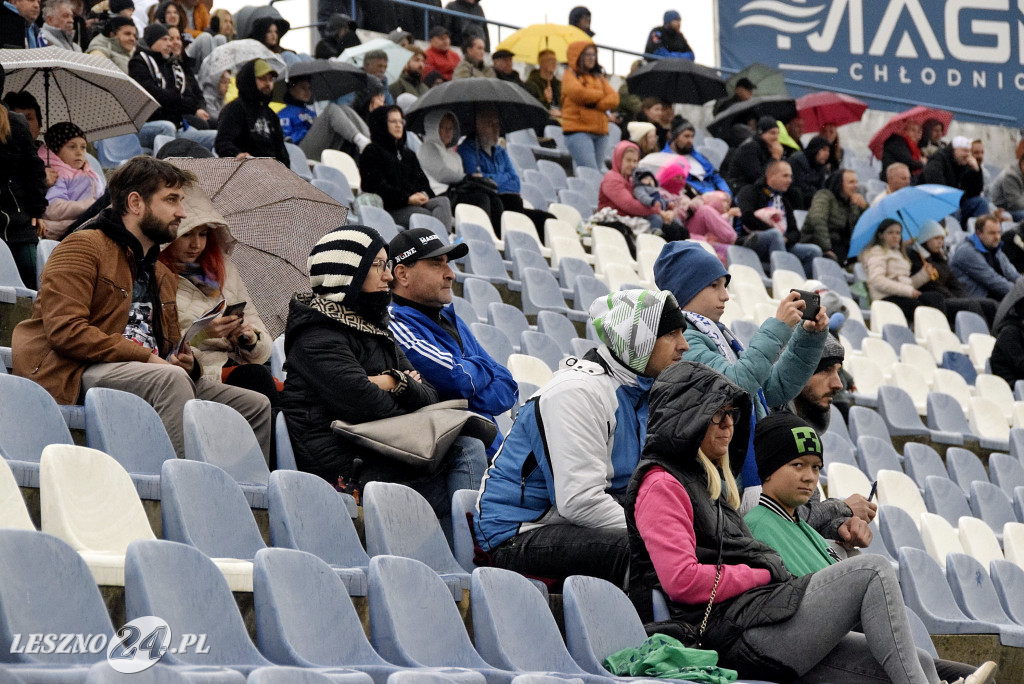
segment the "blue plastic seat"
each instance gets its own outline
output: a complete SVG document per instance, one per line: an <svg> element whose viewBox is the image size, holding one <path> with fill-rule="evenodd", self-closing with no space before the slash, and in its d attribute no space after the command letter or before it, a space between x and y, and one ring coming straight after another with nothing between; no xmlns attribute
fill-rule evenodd
<svg viewBox="0 0 1024 684"><path fill-rule="evenodd" d="M1024 569L1012 562L1004 560L992 560L990 564L990 577L1005 613L1017 624L1024 624Z"/></svg>
<svg viewBox="0 0 1024 684"><path fill-rule="evenodd" d="M1024 462L1024 428L1011 428L1010 432L1009 447L1009 453L1016 458Z"/></svg>
<svg viewBox="0 0 1024 684"><path fill-rule="evenodd" d="M958 311L955 317L955 333L962 343L967 344L970 335L975 333L988 335L990 333L988 325L985 319L978 314L970 311Z"/></svg>
<svg viewBox="0 0 1024 684"><path fill-rule="evenodd" d="M965 442L962 434L929 429L920 419L911 396L902 388L892 385L883 385L878 388L878 410L891 436L923 437L939 444L961 445Z"/></svg>
<svg viewBox="0 0 1024 684"><path fill-rule="evenodd" d="M23 283L15 261L9 247L6 242L0 240L0 286L7 288L12 288L8 292L16 297L28 297L32 299L36 297L37 292L30 287L33 283ZM14 303L13 299L10 303Z"/></svg>
<svg viewBox="0 0 1024 684"><path fill-rule="evenodd" d="M1016 401L1024 401L1024 379L1015 381L1013 390L1014 392L1014 397Z"/></svg>
<svg viewBox="0 0 1024 684"><path fill-rule="evenodd" d="M303 667L342 667L355 669L370 675L376 684L386 684L389 676L404 669L383 660L371 647L344 585L323 561L312 554L289 549L268 548L257 553L254 569L254 594L259 649L264 655L275 663ZM442 673L455 681L467 684L483 684L484 678L477 672L451 669Z"/></svg>
<svg viewBox="0 0 1024 684"><path fill-rule="evenodd" d="M283 383L286 380L287 374L283 367L286 359L285 344L285 337L282 333L273 341L270 362L271 371L274 378Z"/></svg>
<svg viewBox="0 0 1024 684"><path fill-rule="evenodd" d="M512 278L516 280L522 281L524 272L526 268L533 268L550 271L547 261L540 253L532 250L522 249L518 249L511 252L512 260ZM513 235L525 235L528 241L535 244L530 236L518 231L506 231L506 246L510 241L508 236ZM562 287L562 292L563 296L571 296L571 292ZM510 253L507 249L505 253Z"/></svg>
<svg viewBox="0 0 1024 684"><path fill-rule="evenodd" d="M577 330L571 321L564 315L551 311L540 311L537 316L537 326L539 331L552 337L558 344L563 354L573 354L572 340L577 338Z"/></svg>
<svg viewBox="0 0 1024 684"><path fill-rule="evenodd" d="M876 480L878 470L890 470L903 473L899 457L891 442L869 435L858 438L857 443L858 460L862 471L872 480Z"/></svg>
<svg viewBox="0 0 1024 684"><path fill-rule="evenodd" d="M918 442L908 442L904 447L904 465L905 471L917 484L919 488L923 490L925 485L925 479L929 476L935 476L948 479L948 474L942 459L932 447Z"/></svg>
<svg viewBox="0 0 1024 684"><path fill-rule="evenodd" d="M899 549L899 580L906 606L916 612L931 634L999 634L999 625L971 619L960 610L940 566L923 550L905 546Z"/></svg>
<svg viewBox="0 0 1024 684"><path fill-rule="evenodd" d="M579 277L595 277L593 266L583 259L574 257L562 257L558 262L559 281L563 288L573 288L574 284ZM580 306L576 305L575 308L582 310Z"/></svg>
<svg viewBox="0 0 1024 684"><path fill-rule="evenodd" d="M859 468L854 447L830 428L829 431L825 432L821 437L823 448L823 457L825 469L832 463L842 463Z"/></svg>
<svg viewBox="0 0 1024 684"><path fill-rule="evenodd" d="M863 339L869 337L869 332L863 323L858 320L848 318L843 325L840 332L848 339L853 346L855 350L860 350Z"/></svg>
<svg viewBox="0 0 1024 684"><path fill-rule="evenodd" d="M521 347L522 353L537 357L544 361L552 371L557 371L564 355L557 341L545 333L527 330L521 334Z"/></svg>
<svg viewBox="0 0 1024 684"><path fill-rule="evenodd" d="M580 312L587 312L594 301L607 296L610 292L608 286L603 282L592 276L581 276L575 279L573 286L574 295L573 298L573 305L574 309ZM575 320L571 315L571 319Z"/></svg>
<svg viewBox="0 0 1024 684"><path fill-rule="evenodd" d="M848 431L846 420L842 413L836 405L832 404L829 409L830 417L828 432L836 435L842 438L853 447L854 442Z"/></svg>
<svg viewBox="0 0 1024 684"><path fill-rule="evenodd" d="M575 176L587 179L592 183L599 186L603 179L604 174L602 170L585 167L575 167ZM563 145L564 141L564 134L560 126L547 126L545 129L545 135L553 138L557 141L561 138L558 149L566 149ZM550 128L551 133L548 132Z"/></svg>
<svg viewBox="0 0 1024 684"><path fill-rule="evenodd" d="M559 203L570 205L577 210L584 219L586 219L593 215L596 208L597 203L581 193L566 189L558 190Z"/></svg>
<svg viewBox="0 0 1024 684"><path fill-rule="evenodd" d="M879 534L885 546L894 557L898 557L900 549L906 547L924 550L925 546L917 526L911 515L901 508L891 505L881 505L878 512L878 522Z"/></svg>
<svg viewBox="0 0 1024 684"><path fill-rule="evenodd" d="M226 404L193 399L186 402L183 413L184 449L186 459L213 464L227 472L239 485L251 507L265 509L267 505L267 488L270 472L260 446L250 425L241 414Z"/></svg>
<svg viewBox="0 0 1024 684"><path fill-rule="evenodd" d="M452 500L452 542L453 554L460 565L466 572L471 573L477 567L473 561L475 553L474 534L466 514L475 516L476 502L480 492L476 490L465 489L454 492Z"/></svg>
<svg viewBox="0 0 1024 684"><path fill-rule="evenodd" d="M600 343L596 340L584 338L574 338L572 341L572 355L578 358L582 358L589 351L600 346Z"/></svg>
<svg viewBox="0 0 1024 684"><path fill-rule="evenodd" d="M847 297L852 298L853 295L848 283L845 279L836 276L831 274L822 274L818 280L828 289L843 297Z"/></svg>
<svg viewBox="0 0 1024 684"><path fill-rule="evenodd" d="M730 245L727 249L727 265L738 264L747 266L755 270L761 277L765 287L772 287L771 279L765 275L764 268L759 256L754 250L738 245ZM804 273L802 269L797 273Z"/></svg>
<svg viewBox="0 0 1024 684"><path fill-rule="evenodd" d="M393 217L388 212L383 209L369 205L360 205L358 208L359 217L363 224L374 228L381 236L385 242L389 242L397 236L400 230Z"/></svg>
<svg viewBox="0 0 1024 684"><path fill-rule="evenodd" d="M945 351L942 356L941 368L953 370L961 375L969 385L974 385L977 377L977 372L969 357L963 353L951 351Z"/></svg>
<svg viewBox="0 0 1024 684"><path fill-rule="evenodd" d="M884 324L882 332L882 336L883 340L889 343L898 356L900 353L903 344L917 344L916 338L909 327L897 324Z"/></svg>
<svg viewBox="0 0 1024 684"><path fill-rule="evenodd" d="M287 426L287 422L283 412L280 412L275 419L275 433L274 437L276 453L276 470L298 470L295 459L294 452Z"/></svg>
<svg viewBox="0 0 1024 684"><path fill-rule="evenodd" d="M419 493L407 486L395 483L371 482L364 487L364 527L367 553L371 557L386 555L401 556L422 562L442 578L456 600L461 600L463 590L469 591L471 578L454 557L437 518L427 502Z"/></svg>
<svg viewBox="0 0 1024 684"><path fill-rule="evenodd" d="M372 642L377 652L389 662L408 667L456 667L477 670L484 674L488 684L510 684L514 673L493 668L474 650L461 617L443 581L426 565L414 559L394 556L378 556L371 559L369 574L369 595Z"/></svg>
<svg viewBox="0 0 1024 684"><path fill-rule="evenodd" d="M568 189L567 175L563 167L559 163L548 160L542 159L537 161L537 168L545 177L550 185L559 190Z"/></svg>
<svg viewBox="0 0 1024 684"><path fill-rule="evenodd" d="M992 483L998 486L1006 493L1008 497L1012 497L1016 488L1024 485L1024 467L1019 460L1007 454L999 453L992 453L989 458L989 473Z"/></svg>
<svg viewBox="0 0 1024 684"><path fill-rule="evenodd" d="M929 392L926 403L927 409L927 424L930 429L938 430L944 433L953 433L962 435L968 440L978 442L983 449L997 449L1006 447L1006 443L979 437L973 434L968 421L959 402L951 395L940 392Z"/></svg>
<svg viewBox="0 0 1024 684"><path fill-rule="evenodd" d="M501 365L506 365L509 357L514 351L507 334L498 327L484 323L474 322L469 326L472 333L486 352Z"/></svg>
<svg viewBox="0 0 1024 684"><path fill-rule="evenodd" d="M959 519L964 516L973 516L967 497L957 484L945 476L930 475L925 478L924 487L924 500L929 512L939 515L956 528L959 524Z"/></svg>
<svg viewBox="0 0 1024 684"><path fill-rule="evenodd" d="M934 658L938 658L938 654L934 644L928 631L918 615L907 607L906 611L915 645L919 648L925 650Z"/></svg>
<svg viewBox="0 0 1024 684"><path fill-rule="evenodd" d="M544 186L539 186L524 179L520 185L520 193L524 201L528 202L534 209L545 210L552 200L545 195ZM524 173L538 173L535 171L527 171Z"/></svg>
<svg viewBox="0 0 1024 684"><path fill-rule="evenodd" d="M351 208L354 198L350 190L347 190L347 184L344 188L331 180L323 178L314 178L310 181L312 185L327 195L332 199L346 207Z"/></svg>
<svg viewBox="0 0 1024 684"><path fill-rule="evenodd" d="M1018 522L1011 501L1003 491L995 485L985 481L976 481L971 484L969 499L974 516L983 519L990 527L1001 542L1004 525L1009 522Z"/></svg>
<svg viewBox="0 0 1024 684"><path fill-rule="evenodd" d="M542 310L548 310L563 314L575 321L587 321L587 314L567 306L561 290L556 280L547 269L525 268L523 275L523 287L522 294L523 312L528 316L535 316Z"/></svg>
<svg viewBox="0 0 1024 684"><path fill-rule="evenodd" d="M528 233L518 230L503 231L504 253L506 259L511 259L516 250L524 250L534 252L539 255L542 255L541 247L534 238L533 236Z"/></svg>
<svg viewBox="0 0 1024 684"><path fill-rule="evenodd" d="M315 475L298 471L278 470L270 475L268 512L271 544L276 547L299 550L311 553L331 566L342 581L349 595L366 596L366 573L370 559L363 548L348 509L340 494L326 481Z"/></svg>
<svg viewBox="0 0 1024 684"><path fill-rule="evenodd" d="M488 305L488 317L490 324L496 327L506 335L512 345L513 351L518 353L520 349L519 343L522 333L531 329L526 317L522 311L511 305L502 303L493 303Z"/></svg>
<svg viewBox="0 0 1024 684"><path fill-rule="evenodd" d="M136 134L127 134L97 141L95 144L99 162L104 170L117 168L122 162L145 153Z"/></svg>
<svg viewBox="0 0 1024 684"><path fill-rule="evenodd" d="M985 568L973 557L959 553L949 553L946 558L946 577L953 595L962 611L971 618L999 625L1000 642L1005 646L1024 647L1024 626L1014 623L1002 609L996 590Z"/></svg>
<svg viewBox="0 0 1024 684"><path fill-rule="evenodd" d="M466 274L474 277L483 279L497 286L504 286L517 291L521 285L510 277L501 256L493 242L471 239L464 239L465 244L469 247L469 251L464 261Z"/></svg>
<svg viewBox="0 0 1024 684"><path fill-rule="evenodd" d="M886 441L890 441L890 434L883 418L873 409L860 406L852 406L849 411L849 421L848 426L850 435L855 443L863 436L869 435Z"/></svg>
<svg viewBox="0 0 1024 684"><path fill-rule="evenodd" d="M239 672L226 668L195 666L178 666L166 665L161 661L141 672L129 673L120 673L114 670L108 661L105 659L89 668L84 684L246 684L246 677Z"/></svg>
<svg viewBox="0 0 1024 684"><path fill-rule="evenodd" d="M1013 508L1018 520L1024 520L1024 488L1018 488L1014 490L1013 501Z"/></svg>
<svg viewBox="0 0 1024 684"><path fill-rule="evenodd" d="M523 173L523 181L541 192L544 199L544 206L553 202L557 202L557 190L544 175L543 173L536 169L526 169Z"/></svg>
<svg viewBox="0 0 1024 684"><path fill-rule="evenodd" d="M246 679L246 684L329 684L332 680L328 676L308 669L274 666L276 667L263 667L253 670Z"/></svg>
<svg viewBox="0 0 1024 684"><path fill-rule="evenodd" d="M635 647L647 638L642 622L630 600L618 587L600 578L580 576L570 576L564 581L563 594L564 626L567 648L578 665L589 673L609 677L613 675L601 665L603 660L609 655L623 649Z"/></svg>
<svg viewBox="0 0 1024 684"><path fill-rule="evenodd" d="M559 630L545 598L527 578L515 572L493 567L484 567L473 570L471 600L473 615L474 644L481 656L494 667L519 673L536 672L547 672L580 679L589 684L612 684L613 680L587 673L575 662L563 644Z"/></svg>
<svg viewBox="0 0 1024 684"><path fill-rule="evenodd" d="M777 250L770 253L770 257L769 261L772 274L778 269L785 270L799 274L801 278L805 278L805 271L799 257L785 250Z"/></svg>
<svg viewBox="0 0 1024 684"><path fill-rule="evenodd" d="M468 325L472 323L480 320L474 307L468 300L463 297L453 295L452 304L456 316Z"/></svg>
<svg viewBox="0 0 1024 684"><path fill-rule="evenodd" d="M474 308L480 321L489 321L488 307L491 303L495 303L499 304L503 303L501 297L496 288L485 280L474 278L467 278L463 284L463 292L466 299Z"/></svg>
<svg viewBox="0 0 1024 684"><path fill-rule="evenodd" d="M117 460L130 475L141 499L160 500L160 470L164 461L176 458L175 452L159 415L145 400L134 394L108 388L95 387L87 391L85 399L87 446L103 452Z"/></svg>
<svg viewBox="0 0 1024 684"><path fill-rule="evenodd" d="M946 465L951 479L958 484L965 494L969 495L972 483L976 481L989 482L988 477L981 461L973 452L963 448L951 447L946 454Z"/></svg>
<svg viewBox="0 0 1024 684"><path fill-rule="evenodd" d="M305 155L301 148L292 143L286 142L285 145L289 155L289 167L292 172L307 181L311 181L313 177L311 172Z"/></svg>
<svg viewBox="0 0 1024 684"><path fill-rule="evenodd" d="M753 337L759 330L759 326L754 322L742 319L735 319L731 324L730 328L739 342L745 349L750 346L750 342Z"/></svg>
<svg viewBox="0 0 1024 684"><path fill-rule="evenodd" d="M594 202L598 201L599 191L599 186L592 185L589 180L577 177L567 177L568 189L579 193Z"/></svg>
<svg viewBox="0 0 1024 684"><path fill-rule="evenodd" d="M17 376L2 374L0 378L0 453L7 461L19 486L39 488L39 462L43 448L50 444L73 444L72 437L56 403L50 394L41 386L31 380Z"/></svg>
<svg viewBox="0 0 1024 684"><path fill-rule="evenodd" d="M494 242L494 235L491 228L468 221L464 221L458 224L457 229L458 236L464 241L469 240L477 240L483 242Z"/></svg>
<svg viewBox="0 0 1024 684"><path fill-rule="evenodd" d="M537 171L537 162L532 152L529 147L509 142L508 141L506 148L511 159L519 172L524 172L528 170Z"/></svg>
<svg viewBox="0 0 1024 684"><path fill-rule="evenodd" d="M163 534L165 539L193 546L212 558L252 560L259 549L266 547L252 513L238 484L224 471L215 465L182 459L164 461L161 471L161 507Z"/></svg>
<svg viewBox="0 0 1024 684"><path fill-rule="evenodd" d="M37 244L36 251L36 290L38 290L41 277L46 263L54 248L59 245L59 242L54 240L41 238Z"/></svg>
<svg viewBox="0 0 1024 684"><path fill-rule="evenodd" d="M844 280L849 283L854 281L854 275L844 270L835 260L825 257L815 257L812 261L812 278L820 280L822 275L829 275Z"/></svg>
<svg viewBox="0 0 1024 684"><path fill-rule="evenodd" d="M426 214L413 214L409 219L409 229L426 229L431 231L446 243L448 243L448 228L438 219L435 216Z"/></svg>

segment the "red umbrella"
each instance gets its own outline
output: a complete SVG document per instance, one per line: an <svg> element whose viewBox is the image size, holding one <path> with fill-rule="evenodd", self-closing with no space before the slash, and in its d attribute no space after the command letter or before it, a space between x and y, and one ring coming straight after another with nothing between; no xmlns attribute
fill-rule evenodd
<svg viewBox="0 0 1024 684"><path fill-rule="evenodd" d="M868 109L868 104L852 96L831 92L818 92L805 95L796 100L797 111L804 124L804 133L818 132L826 124L840 126L862 120L863 113Z"/></svg>
<svg viewBox="0 0 1024 684"><path fill-rule="evenodd" d="M941 122L947 131L954 115L948 111L921 106L917 106L894 116L887 122L885 126L874 135L869 142L869 148L876 159L881 159L884 143L893 133L899 133L906 122L911 121L922 124L929 119L935 119Z"/></svg>

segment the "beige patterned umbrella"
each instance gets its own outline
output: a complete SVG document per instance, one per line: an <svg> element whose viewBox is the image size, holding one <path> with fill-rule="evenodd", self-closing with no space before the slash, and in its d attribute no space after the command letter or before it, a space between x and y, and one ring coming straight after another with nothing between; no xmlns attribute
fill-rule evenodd
<svg viewBox="0 0 1024 684"><path fill-rule="evenodd" d="M212 200L216 209L226 218L237 243L229 259L238 269L271 336L276 337L284 331L291 295L309 290L307 258L315 243L329 231L347 223L347 209L272 158L235 159L231 158L168 158L168 162L197 174L201 188Z"/></svg>

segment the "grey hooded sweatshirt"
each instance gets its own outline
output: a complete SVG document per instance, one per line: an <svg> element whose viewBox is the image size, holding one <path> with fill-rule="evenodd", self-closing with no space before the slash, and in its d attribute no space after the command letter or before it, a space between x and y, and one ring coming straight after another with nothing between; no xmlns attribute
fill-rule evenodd
<svg viewBox="0 0 1024 684"><path fill-rule="evenodd" d="M455 131L451 142L447 146L441 142L439 135L439 126L444 115L453 114L447 110L436 110L428 113L424 119L424 139L417 153L417 158L430 183L431 188L436 195L440 195L447 191L449 186L462 180L466 175L459 154L454 150L460 138L460 132L457 117L455 121Z"/></svg>

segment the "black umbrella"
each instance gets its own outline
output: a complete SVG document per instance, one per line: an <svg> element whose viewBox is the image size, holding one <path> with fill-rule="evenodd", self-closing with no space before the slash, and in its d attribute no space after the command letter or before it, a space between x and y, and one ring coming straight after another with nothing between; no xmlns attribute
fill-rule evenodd
<svg viewBox="0 0 1024 684"><path fill-rule="evenodd" d="M748 100L736 103L720 113L709 122L706 127L709 133L716 137L723 138L727 135L730 128L734 123L742 122L751 117L770 116L776 120L787 121L797 116L795 100L787 96L752 97Z"/></svg>
<svg viewBox="0 0 1024 684"><path fill-rule="evenodd" d="M498 111L502 133L542 126L548 122L549 115L546 109L522 87L493 78L470 78L455 80L430 90L405 112L407 129L423 134L424 116L433 110L451 110L457 118L462 132L468 134L475 130L475 119L478 108L491 107Z"/></svg>
<svg viewBox="0 0 1024 684"><path fill-rule="evenodd" d="M274 97L275 101L282 101L287 81L302 77L309 78L312 90L312 97L314 101L334 100L353 91L366 88L368 74L358 67L342 62L319 59L310 61L297 62L287 67L281 76L281 80L275 86Z"/></svg>
<svg viewBox="0 0 1024 684"><path fill-rule="evenodd" d="M643 97L649 96L660 97L672 103L693 104L701 104L726 95L726 88L717 70L697 64L690 60L675 58L665 58L650 62L637 70L626 79L631 94Z"/></svg>
<svg viewBox="0 0 1024 684"><path fill-rule="evenodd" d="M1004 297L1001 301L995 315L992 327L992 334L997 335L1005 319L1009 316L1016 317L1017 311L1011 316L1011 312L1017 308L1017 304L1024 299L1024 279L1018 279L1014 286Z"/></svg>

